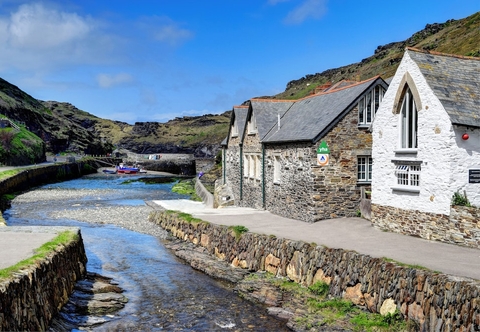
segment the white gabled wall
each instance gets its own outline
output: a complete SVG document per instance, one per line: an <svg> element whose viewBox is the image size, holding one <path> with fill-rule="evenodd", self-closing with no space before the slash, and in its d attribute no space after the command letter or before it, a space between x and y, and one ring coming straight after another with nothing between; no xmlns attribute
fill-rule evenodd
<svg viewBox="0 0 480 332"><path fill-rule="evenodd" d="M373 162L372 197L372 204L395 207L406 210L412 210L449 215L450 211L451 198L455 190L452 186L452 164L457 156L457 152L454 148L455 134L448 115L440 102L428 85L416 64L405 51L404 56L377 112L373 126L373 146L372 150ZM398 90L403 88L402 80L407 72L412 79L421 101L416 101L418 112L418 145L417 154L405 154L395 153L399 148L399 114L395 113L394 105ZM416 193L391 190L396 185L395 164L391 160L421 160L420 192Z"/></svg>
<svg viewBox="0 0 480 332"><path fill-rule="evenodd" d="M469 169L475 169L480 170L480 129L469 128L462 126L454 126L455 134L455 145L458 147L455 151L452 170L452 192L459 190L462 195L465 191L470 202L475 206L480 207L480 183L469 183ZM462 140L462 135L466 132L469 136L468 140Z"/></svg>

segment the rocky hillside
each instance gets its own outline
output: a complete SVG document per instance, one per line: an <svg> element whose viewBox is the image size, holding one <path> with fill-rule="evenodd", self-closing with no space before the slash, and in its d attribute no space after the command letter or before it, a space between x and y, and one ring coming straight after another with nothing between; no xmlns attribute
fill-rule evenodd
<svg viewBox="0 0 480 332"><path fill-rule="evenodd" d="M227 135L230 115L229 111L219 115L208 114L203 116L176 118L165 123L149 122L141 122L130 125L126 123L99 118L77 108L71 104L51 101L45 102L36 99L4 80L0 79L0 114L25 125L32 132L45 142L46 150L54 153L66 151L81 152L89 154L103 154L111 152L115 148L126 149L136 153L193 153L198 157L213 157L220 147L220 143ZM343 79L362 80L378 75L387 78L393 75L402 57L406 45L422 49L468 56L480 57L480 12L460 20L450 20L444 23L427 24L425 28L404 41L378 46L373 55L356 63L314 74L310 74L288 83L284 92L272 97L280 99L296 99L309 95L316 86L329 82L335 83Z"/></svg>
<svg viewBox="0 0 480 332"><path fill-rule="evenodd" d="M404 41L390 43L386 45L378 46L373 55L356 63L314 74L307 75L299 79L288 82L285 91L273 97L280 99L297 99L305 96L312 92L316 86L329 82L335 83L343 79L356 80L364 80L377 75L387 78L393 76L400 62L406 47L413 47L425 50L467 56L480 57L480 11L468 17L458 20L449 20L444 23L427 24L425 28Z"/></svg>

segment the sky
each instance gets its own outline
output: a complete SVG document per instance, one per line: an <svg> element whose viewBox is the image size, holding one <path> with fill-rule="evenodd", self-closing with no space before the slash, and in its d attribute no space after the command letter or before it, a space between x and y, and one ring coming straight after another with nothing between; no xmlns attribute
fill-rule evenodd
<svg viewBox="0 0 480 332"><path fill-rule="evenodd" d="M284 91L288 82L305 76L357 62L372 55L377 46L406 39L429 23L442 23L450 19L460 19L480 11L480 0L405 0L401 1L355 0L73 0L30 1L0 0L0 77L15 85L36 99L68 102L80 109L102 118L130 123L150 121L165 122L176 117L223 113L251 98L276 94Z"/></svg>

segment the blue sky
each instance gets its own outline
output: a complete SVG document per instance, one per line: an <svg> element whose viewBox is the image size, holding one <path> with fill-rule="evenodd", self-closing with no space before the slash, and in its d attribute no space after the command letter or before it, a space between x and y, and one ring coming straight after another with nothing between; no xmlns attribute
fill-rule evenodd
<svg viewBox="0 0 480 332"><path fill-rule="evenodd" d="M401 1L305 0L92 0L34 1L0 0L0 77L16 85L37 99L68 102L83 110L103 118L131 123L138 121L154 121L165 122L178 116L221 113L253 97L276 94L283 91L289 81L329 69L360 61L373 54L377 46L406 39L429 23L441 23L447 20L464 18L480 10L480 0L405 0Z"/></svg>

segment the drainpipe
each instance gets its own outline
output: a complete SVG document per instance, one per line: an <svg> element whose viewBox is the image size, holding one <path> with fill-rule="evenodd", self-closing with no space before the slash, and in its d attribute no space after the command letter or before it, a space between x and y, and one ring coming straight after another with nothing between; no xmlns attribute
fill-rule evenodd
<svg viewBox="0 0 480 332"><path fill-rule="evenodd" d="M222 159L223 163L223 185L227 184L226 183L226 148L223 148L223 161Z"/></svg>
<svg viewBox="0 0 480 332"><path fill-rule="evenodd" d="M243 200L243 147L244 146L240 145L240 200Z"/></svg>
<svg viewBox="0 0 480 332"><path fill-rule="evenodd" d="M266 145L262 144L262 199L263 209L266 209L266 205L265 188L265 146Z"/></svg>

